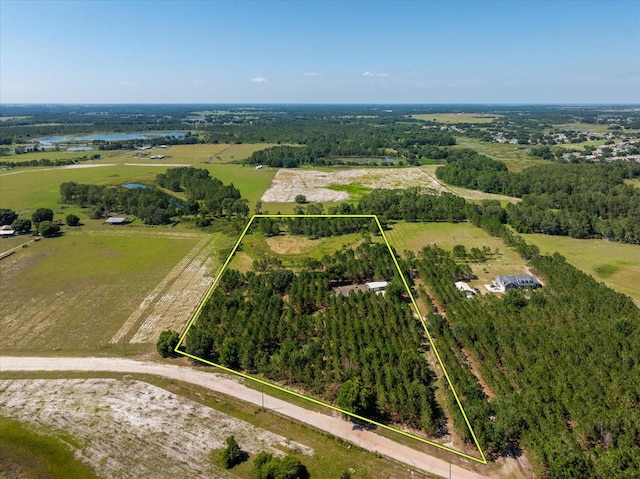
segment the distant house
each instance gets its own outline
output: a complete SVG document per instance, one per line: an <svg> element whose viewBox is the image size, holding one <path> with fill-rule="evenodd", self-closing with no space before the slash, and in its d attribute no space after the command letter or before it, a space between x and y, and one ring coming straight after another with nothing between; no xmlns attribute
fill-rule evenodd
<svg viewBox="0 0 640 479"><path fill-rule="evenodd" d="M533 288L531 289L539 288L542 286L535 276L529 275L513 275L509 276L500 276L496 277L495 283L502 291L506 291L510 289L522 288Z"/></svg>
<svg viewBox="0 0 640 479"><path fill-rule="evenodd" d="M128 222L126 217L109 217L106 221L107 224L116 225L120 225L125 224Z"/></svg>
<svg viewBox="0 0 640 479"><path fill-rule="evenodd" d="M9 225L3 225L0 229L0 237L5 237L12 236L15 234L15 230Z"/></svg>
<svg viewBox="0 0 640 479"><path fill-rule="evenodd" d="M377 282L373 282L365 283L365 285L367 289L367 291L372 291L377 293L384 292L386 289L389 283L385 281L381 281Z"/></svg>

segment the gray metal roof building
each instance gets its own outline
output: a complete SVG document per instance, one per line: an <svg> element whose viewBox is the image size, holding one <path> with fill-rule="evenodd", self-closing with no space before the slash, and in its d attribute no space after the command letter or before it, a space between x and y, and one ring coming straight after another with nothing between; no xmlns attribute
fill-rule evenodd
<svg viewBox="0 0 640 479"><path fill-rule="evenodd" d="M535 276L529 275L512 275L508 276L497 276L495 282L501 289L505 290L517 288L538 288L542 286Z"/></svg>

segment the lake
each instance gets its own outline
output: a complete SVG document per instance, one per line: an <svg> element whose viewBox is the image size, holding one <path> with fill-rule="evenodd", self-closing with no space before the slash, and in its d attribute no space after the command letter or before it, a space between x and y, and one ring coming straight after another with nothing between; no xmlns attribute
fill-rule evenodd
<svg viewBox="0 0 640 479"><path fill-rule="evenodd" d="M185 132L135 132L133 133L107 133L78 136L55 136L36 139L43 146L51 145L59 143L80 142L90 142L98 140L107 141L132 140L141 139L148 139L152 137L163 136L185 137Z"/></svg>

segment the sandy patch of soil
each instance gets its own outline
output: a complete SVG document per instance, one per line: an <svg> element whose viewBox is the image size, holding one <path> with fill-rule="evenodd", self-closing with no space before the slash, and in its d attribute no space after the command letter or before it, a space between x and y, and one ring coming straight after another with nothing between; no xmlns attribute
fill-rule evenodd
<svg viewBox="0 0 640 479"><path fill-rule="evenodd" d="M320 240L312 240L304 237L284 235L285 236L277 236L266 238L265 241L273 252L277 254L301 254L308 251L313 247L318 244Z"/></svg>
<svg viewBox="0 0 640 479"><path fill-rule="evenodd" d="M312 170L280 169L275 176L270 186L260 199L264 202L294 202L297 195L305 195L307 201L322 202L336 202L348 200L350 196L347 192L330 190L328 186L341 186L357 183L363 187L375 189L385 189L406 188L410 186L416 186L434 189L441 191L443 186L431 176L418 167L409 168L379 168L339 170L328 172Z"/></svg>
<svg viewBox="0 0 640 479"><path fill-rule="evenodd" d="M305 454L313 455L313 449L196 403L144 382L109 379L69 379L65 380L0 380L0 408L5 415L65 439L65 434L71 435L77 444L75 454L78 459L91 465L99 476L113 478L133 478L146 477L174 479L181 478L236 477L211 467L208 456L211 449L225 447L225 438L233 434L242 448L253 456L263 449L281 457L286 449L295 449Z"/></svg>

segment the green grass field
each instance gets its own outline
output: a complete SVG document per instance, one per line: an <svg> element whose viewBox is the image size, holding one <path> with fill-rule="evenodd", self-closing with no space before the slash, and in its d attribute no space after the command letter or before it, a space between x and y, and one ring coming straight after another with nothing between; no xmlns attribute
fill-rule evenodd
<svg viewBox="0 0 640 479"><path fill-rule="evenodd" d="M67 445L58 438L46 435L42 435L25 428L19 423L8 418L0 417L0 466L0 478L11 478L84 479L97 479L91 468L75 459L73 452Z"/></svg>
<svg viewBox="0 0 640 479"><path fill-rule="evenodd" d="M499 115L489 115L465 113L430 113L426 114L421 114L411 115L411 117L419 120L432 121L449 124L463 123L478 124L485 124L493 122Z"/></svg>
<svg viewBox="0 0 640 479"><path fill-rule="evenodd" d="M32 152L23 154L0 157L1 161L11 161L19 163L46 158L51 160L64 159L76 159L85 156L90 157L96 154L101 156L100 160L93 160L89 163L115 163L119 164L126 163L151 164L166 163L187 165L237 163L247 159L252 153L276 145L268 143L258 143L254 144L219 144L185 145L172 145L165 149L155 148L143 151L135 150L113 150L61 151L49 150L42 152ZM165 159L150 159L151 155L165 155Z"/></svg>
<svg viewBox="0 0 640 479"><path fill-rule="evenodd" d="M536 158L530 155L523 145L513 145L506 143L500 143L494 142L490 143L481 141L477 139L465 137L456 137L457 143L453 148L470 148L493 159L504 162L509 170L517 172L529 166L549 163L548 161Z"/></svg>
<svg viewBox="0 0 640 479"><path fill-rule="evenodd" d="M17 169L0 174L0 207L13 209L17 211L31 210L40 207L58 208L60 183L73 181L79 183L85 183L105 185L119 185L132 182L154 185L156 176L164 172L168 167L163 166L133 165L96 166L101 163L90 163L91 167L69 168L33 168ZM205 165L204 167L215 177L226 183L232 182L248 200L251 208L269 186L277 170L268 168L259 170L246 166L231 164Z"/></svg>
<svg viewBox="0 0 640 479"><path fill-rule="evenodd" d="M418 253L425 245L434 244L446 250L451 251L455 245L460 244L469 249L473 247L481 248L486 245L492 252L499 251L485 262L480 264L472 263L470 265L477 279L471 282L471 286L478 288L485 292L481 286L494 280L497 275L504 275L521 274L525 272L525 263L516 252L507 247L500 238L488 235L485 231L469 223L446 223L442 222L422 223L399 222L391 225L391 229L385 232L390 244L402 255L406 249Z"/></svg>
<svg viewBox="0 0 640 479"><path fill-rule="evenodd" d="M526 241L537 246L545 253L559 252L573 265L614 289L630 296L639 307L640 305L640 245L610 242L605 240L591 239L577 239L561 236L553 236L538 234L522 234Z"/></svg>
<svg viewBox="0 0 640 479"><path fill-rule="evenodd" d="M92 231L81 228L75 231L66 230L62 237L45 239L2 260L2 281L0 285L0 296L4 310L0 346L1 350L82 351L99 349L107 343L147 295L198 242L199 237L158 235L154 229L127 228L109 231Z"/></svg>

